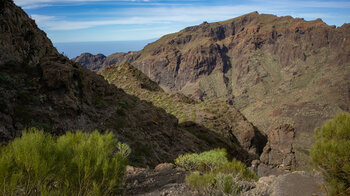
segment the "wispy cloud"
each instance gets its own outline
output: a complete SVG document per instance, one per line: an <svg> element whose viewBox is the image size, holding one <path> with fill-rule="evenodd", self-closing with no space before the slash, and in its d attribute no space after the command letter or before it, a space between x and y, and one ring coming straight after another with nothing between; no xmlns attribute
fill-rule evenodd
<svg viewBox="0 0 350 196"><path fill-rule="evenodd" d="M50 16L36 15L32 15L32 18L36 20L39 25L49 30L68 30L89 28L97 26L110 25L120 25L143 24L164 24L176 22L202 22L205 20L211 21L224 20L250 12L255 11L254 9L248 6L203 6L201 7L183 7L169 8L165 7L157 8L131 8L123 10L119 10L117 16L109 15L108 19L96 20L90 20L70 21ZM268 8L264 8L261 10L268 10Z"/></svg>
<svg viewBox="0 0 350 196"><path fill-rule="evenodd" d="M105 19L100 19L98 20L94 19L73 21L51 16L33 15L32 16L37 22L42 27L49 30L70 30L83 29L107 25L120 25L155 24L165 24L177 22L198 23L205 21L219 21L228 19L254 11L258 11L264 13L270 13L280 15L288 15L288 13L293 13L293 17L301 17L310 19L314 19L324 17L333 17L329 14L321 13L299 13L288 12L278 6L279 7L264 6L264 5L252 7L252 6L239 5L237 6L200 6L194 7L190 6L174 7L151 7L133 8L121 9L117 11L107 12L100 13L105 15Z"/></svg>
<svg viewBox="0 0 350 196"><path fill-rule="evenodd" d="M273 0L253 0L253 2L260 4L267 4L273 7L300 8L300 7L305 8L350 8L350 3L348 0L344 1L341 0L337 1L324 1L320 0L316 1L310 1L306 0L302 1L298 0L281 0L277 1Z"/></svg>
<svg viewBox="0 0 350 196"><path fill-rule="evenodd" d="M15 3L25 9L33 9L37 8L44 7L52 6L57 4L61 4L80 3L85 3L83 4L92 3L111 2L148 2L151 0L14 0Z"/></svg>
<svg viewBox="0 0 350 196"><path fill-rule="evenodd" d="M13 0L19 5L27 11L40 27L47 31L49 36L55 40L65 40L69 38L76 40L97 40L104 39L109 40L113 39L124 40L129 40L141 37L146 39L153 38L162 34L172 33L188 26L199 24L204 21L212 22L226 20L254 11L281 16L289 15L310 20L320 18L329 24L341 25L345 22L349 22L349 17L350 0L281 0L277 1L273 0L253 0L239 1L218 0L214 1L210 0ZM168 27L163 29L158 28Z"/></svg>
<svg viewBox="0 0 350 196"><path fill-rule="evenodd" d="M32 19L36 20L37 23L44 23L46 22L55 20L56 17L54 16L38 15L32 14L34 15L30 15Z"/></svg>

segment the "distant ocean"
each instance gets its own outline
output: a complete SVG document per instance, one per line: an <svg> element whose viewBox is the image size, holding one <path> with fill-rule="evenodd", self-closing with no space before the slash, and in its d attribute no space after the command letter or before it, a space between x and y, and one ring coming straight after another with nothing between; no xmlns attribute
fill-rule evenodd
<svg viewBox="0 0 350 196"><path fill-rule="evenodd" d="M89 42L74 42L58 43L54 43L54 45L60 53L63 53L71 59L76 57L83 53L87 52L95 55L100 53L105 55L106 56L118 52L122 52L137 51L143 49L147 44L152 42L156 40L157 39L153 39L151 40L129 41L123 41Z"/></svg>

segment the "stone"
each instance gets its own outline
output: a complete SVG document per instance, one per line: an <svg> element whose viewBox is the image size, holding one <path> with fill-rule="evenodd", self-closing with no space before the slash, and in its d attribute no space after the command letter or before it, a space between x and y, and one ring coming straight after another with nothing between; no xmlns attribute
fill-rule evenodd
<svg viewBox="0 0 350 196"><path fill-rule="evenodd" d="M261 176L266 175L270 173L278 174L285 173L284 171L290 171L296 167L296 162L295 155L293 149L293 143L295 135L295 130L292 126L288 124L284 124L270 131L268 135L268 141L266 145L263 150L263 152L260 157L261 164L258 167L258 175Z"/></svg>

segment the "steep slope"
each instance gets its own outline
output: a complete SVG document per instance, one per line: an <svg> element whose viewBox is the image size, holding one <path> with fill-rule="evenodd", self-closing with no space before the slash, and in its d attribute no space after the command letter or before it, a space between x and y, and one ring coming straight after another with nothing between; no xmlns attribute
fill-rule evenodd
<svg viewBox="0 0 350 196"><path fill-rule="evenodd" d="M180 125L192 133L201 137L207 137L204 135L197 135L200 133L195 128L195 123L207 128L213 132L219 134L233 142L239 144L245 150L251 153L256 158L261 154L262 150L266 143L266 138L255 129L252 124L247 121L242 114L233 107L224 101L216 100L210 100L199 103L192 99L187 97L180 93L166 93L154 82L149 79L146 75L129 64L125 63L118 66L107 66L105 70L100 74L103 76L111 83L119 86L128 93L153 103L155 105L164 109L178 118L181 124Z"/></svg>
<svg viewBox="0 0 350 196"><path fill-rule="evenodd" d="M177 33L166 35L157 41L146 46L143 50L128 56L127 61L139 69L157 83L166 89L176 92L181 92L196 99L207 100L205 99L220 98L229 99L247 118L251 122L261 130L267 132L285 123L293 125L296 130L295 148L299 157L307 156L307 149L312 142L312 136L314 128L319 126L323 121L332 117L337 112L350 110L350 24L345 24L341 27L329 26L319 19L312 21L306 21L300 18L280 17L254 12L231 20L209 24L205 22L198 26L189 27ZM111 55L110 59L119 57ZM110 63L104 62L105 67Z"/></svg>
<svg viewBox="0 0 350 196"><path fill-rule="evenodd" d="M0 0L0 7L0 122L0 143L4 144L20 134L25 127L32 126L43 128L52 134L59 135L68 130L74 131L78 129L86 131L97 129L104 131L112 131L118 139L129 144L133 150L131 160L134 165L146 166L172 160L180 154L188 152L208 150L217 147L226 147L231 154L243 160L248 160L247 153L237 148L237 144L223 139L218 135L203 128L203 133L211 140L204 140L177 125L179 121L173 116L167 113L162 109L155 106L134 96L127 94L122 90L110 84L102 77L59 54L43 31L39 30L34 21L21 9L9 0Z"/></svg>

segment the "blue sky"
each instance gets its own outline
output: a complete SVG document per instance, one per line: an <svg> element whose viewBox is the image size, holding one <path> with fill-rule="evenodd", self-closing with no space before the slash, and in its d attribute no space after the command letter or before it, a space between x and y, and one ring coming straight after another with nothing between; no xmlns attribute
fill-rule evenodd
<svg viewBox="0 0 350 196"><path fill-rule="evenodd" d="M340 26L344 23L350 23L350 0L288 0L281 0L277 1L269 0L179 0L176 1L172 0L14 0L15 3L20 6L36 21L40 28L45 31L53 42L75 42L100 41L143 40L157 38L169 33L176 32L186 27L199 24L204 21L213 22L225 20L229 19L254 11L282 16L289 15L310 20L320 18L328 24Z"/></svg>

